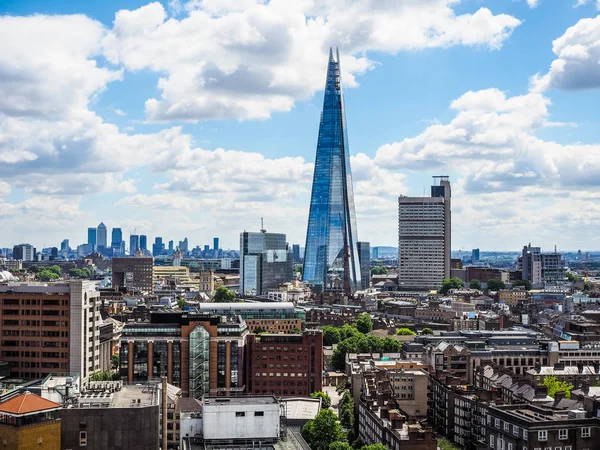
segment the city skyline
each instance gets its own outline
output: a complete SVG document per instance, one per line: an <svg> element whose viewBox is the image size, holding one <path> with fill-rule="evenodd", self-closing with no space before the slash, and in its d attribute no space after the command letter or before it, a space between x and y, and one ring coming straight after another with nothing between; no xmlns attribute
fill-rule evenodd
<svg viewBox="0 0 600 450"><path fill-rule="evenodd" d="M401 8L393 3L323 1L317 6L307 2L242 3L166 1L162 3L111 1L93 4L73 1L50 5L32 1L2 3L0 15L0 124L0 248L28 242L40 249L69 239L72 246L86 242L87 227L104 222L110 231L114 226L177 242L185 236L196 245L209 244L212 236L220 235L223 248L236 248L240 230L255 229L263 216L267 229L287 234L289 242L304 244L322 83L329 46L339 46L344 74L359 237L374 247L396 243L398 195L421 196L427 177L446 172L453 181L453 249L519 250L525 242L568 250L600 248L595 230L600 219L596 190L600 163L600 128L595 114L600 97L597 41L600 35L600 17L594 1L505 0L456 3L448 0L411 1ZM230 30L227 40L218 30Z"/></svg>

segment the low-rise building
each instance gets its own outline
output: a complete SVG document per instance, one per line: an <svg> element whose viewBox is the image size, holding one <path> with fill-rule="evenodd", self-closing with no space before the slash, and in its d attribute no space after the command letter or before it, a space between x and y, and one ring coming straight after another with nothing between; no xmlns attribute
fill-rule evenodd
<svg viewBox="0 0 600 450"><path fill-rule="evenodd" d="M558 411L526 404L517 404L513 405L499 405L489 406L486 423L488 448L496 450L546 449L577 450L591 450L596 449L600 438L600 418L587 416L586 412L582 410L568 411Z"/></svg>
<svg viewBox="0 0 600 450"><path fill-rule="evenodd" d="M38 396L29 392L25 392L0 403L0 441L4 449L17 450L29 450L33 449L56 450L61 450L61 421L58 415L61 405Z"/></svg>
<svg viewBox="0 0 600 450"><path fill-rule="evenodd" d="M528 298L528 292L523 289L503 289L498 291L498 298L499 302L502 302L506 304L511 307L516 305L520 302L525 302Z"/></svg>

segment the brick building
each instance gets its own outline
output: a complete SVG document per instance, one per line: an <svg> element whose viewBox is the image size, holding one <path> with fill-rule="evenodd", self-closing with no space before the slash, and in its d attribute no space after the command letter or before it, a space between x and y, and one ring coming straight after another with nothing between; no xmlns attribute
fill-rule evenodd
<svg viewBox="0 0 600 450"><path fill-rule="evenodd" d="M120 257L112 259L112 284L114 289L127 288L127 290L138 291L149 294L153 293L153 257L135 257Z"/></svg>
<svg viewBox="0 0 600 450"><path fill-rule="evenodd" d="M322 389L323 353L323 336L320 331L310 330L300 334L249 335L247 341L247 368L246 372L247 376L246 387L248 393L261 394L270 394L278 396L307 396Z"/></svg>
<svg viewBox="0 0 600 450"><path fill-rule="evenodd" d="M60 283L37 283L0 285L0 321L2 333L0 344L0 357L11 364L12 376L26 379L41 378L51 373L62 372L78 373L85 380L94 372L100 369L100 315L99 292L95 290L95 284L87 279Z"/></svg>
<svg viewBox="0 0 600 450"><path fill-rule="evenodd" d="M184 396L200 397L204 395L227 395L231 392L244 392L244 356L245 340L248 330L245 321L238 316L222 316L180 313L152 313L150 317L150 323L130 323L123 326L120 355L120 376L129 383L140 383L166 375L168 383L181 388Z"/></svg>
<svg viewBox="0 0 600 450"><path fill-rule="evenodd" d="M62 407L61 405L45 399L34 394L28 392L14 397L0 404L0 441L4 448L12 450L29 450L33 449L56 450L61 450L61 421L58 417L58 412Z"/></svg>

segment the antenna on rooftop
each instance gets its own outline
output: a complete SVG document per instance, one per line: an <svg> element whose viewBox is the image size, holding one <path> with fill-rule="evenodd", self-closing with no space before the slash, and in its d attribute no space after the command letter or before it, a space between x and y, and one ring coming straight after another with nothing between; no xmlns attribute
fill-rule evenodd
<svg viewBox="0 0 600 450"><path fill-rule="evenodd" d="M260 231L263 233L266 233L266 229L264 229L264 222L262 216L261 219L261 227Z"/></svg>

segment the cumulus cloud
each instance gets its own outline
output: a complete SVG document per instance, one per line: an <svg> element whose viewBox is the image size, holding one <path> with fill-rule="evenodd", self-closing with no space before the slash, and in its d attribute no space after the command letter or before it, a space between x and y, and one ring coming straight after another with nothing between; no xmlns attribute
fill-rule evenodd
<svg viewBox="0 0 600 450"><path fill-rule="evenodd" d="M541 0L526 0L527 4L530 8L536 8L541 2Z"/></svg>
<svg viewBox="0 0 600 450"><path fill-rule="evenodd" d="M540 92L550 89L576 90L598 88L600 87L600 15L595 18L589 18L581 19L578 23L571 27L559 38L553 41L553 52L558 58L551 63L549 71L545 75L537 74L530 78L531 90Z"/></svg>
<svg viewBox="0 0 600 450"><path fill-rule="evenodd" d="M291 110L296 99L306 99L323 86L328 47L339 45L343 55L343 75L346 87L356 85L355 75L374 68L374 63L364 55L370 51L393 52L459 45L476 45L499 49L520 21L506 14L494 15L488 8L481 8L471 14L456 14L452 7L454 0L367 1L329 0L325 2L275 0L270 2L256 1L233 2L232 1L193 1L186 4L187 15L181 19L169 18L161 3L152 3L132 11L118 11L112 28L103 41L104 54L113 64L120 64L132 71L147 69L165 74L158 83L162 98L149 98L144 106L149 121L195 121L207 119L266 119L274 112Z"/></svg>

